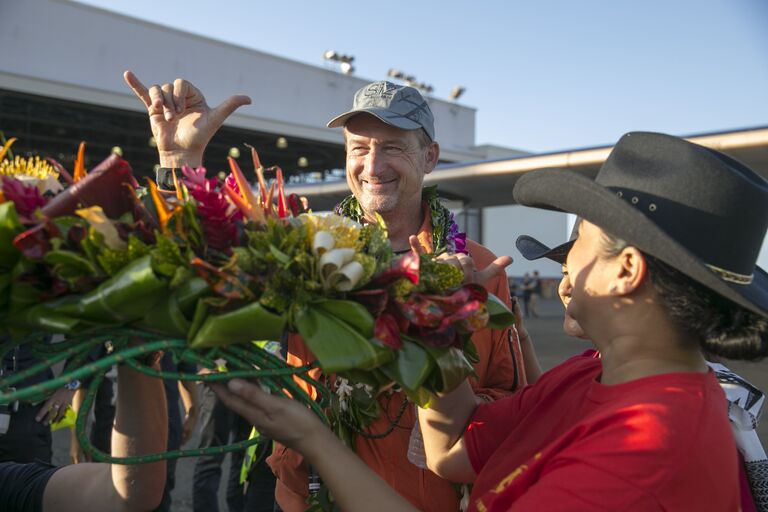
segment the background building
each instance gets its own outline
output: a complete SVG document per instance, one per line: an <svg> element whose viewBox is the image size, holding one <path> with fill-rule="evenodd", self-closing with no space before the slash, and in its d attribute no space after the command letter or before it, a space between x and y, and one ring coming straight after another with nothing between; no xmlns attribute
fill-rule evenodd
<svg viewBox="0 0 768 512"><path fill-rule="evenodd" d="M313 66L65 0L29 0L22 2L3 2L0 9L0 129L6 137L17 136L16 153L42 152L71 168L79 141L87 141L87 167L94 166L117 146L139 176L152 176L157 162L145 109L121 79L124 70L131 69L148 85L185 77L201 89L212 106L234 93L248 93L254 103L237 111L212 141L204 162L214 174L226 170L226 155L238 155L242 168L251 168L246 142L257 148L265 165L279 165L287 175L291 191L307 196L315 210L329 209L348 192L344 177L344 155L341 131L325 128L326 121L349 108L354 92L368 82L386 77L359 78L327 67ZM476 109L426 94L436 118L436 135L441 146L441 165L427 177L427 184L437 184L467 233L500 254L510 254L517 260L508 272L518 276L537 268L544 276L558 276L559 268L548 262L525 262L513 247L517 235L529 232L547 243L558 243L567 238L570 226L566 215L512 206L511 188L522 173L541 168L566 168L593 177L610 148L590 148L535 155L508 148L475 144ZM695 137L695 141L724 150L768 176L768 128L759 128ZM760 265L768 268L768 247L764 246Z"/></svg>

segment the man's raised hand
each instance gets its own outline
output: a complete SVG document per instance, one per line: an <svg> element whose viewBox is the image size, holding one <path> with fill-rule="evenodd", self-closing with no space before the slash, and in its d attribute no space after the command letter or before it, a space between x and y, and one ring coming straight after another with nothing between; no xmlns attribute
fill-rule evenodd
<svg viewBox="0 0 768 512"><path fill-rule="evenodd" d="M202 165L202 155L211 138L224 122L237 108L251 103L249 96L239 95L230 96L215 108L209 108L201 92L187 80L177 79L172 83L147 87L130 71L125 71L124 76L125 81L148 110L151 128L157 144L161 167L180 167L184 165L196 167Z"/></svg>

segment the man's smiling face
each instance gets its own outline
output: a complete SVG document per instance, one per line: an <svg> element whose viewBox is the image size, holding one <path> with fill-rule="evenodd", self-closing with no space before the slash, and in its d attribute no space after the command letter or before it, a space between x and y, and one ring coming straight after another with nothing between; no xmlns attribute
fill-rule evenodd
<svg viewBox="0 0 768 512"><path fill-rule="evenodd" d="M424 176L432 170L437 162L439 151L437 143L430 143L425 146L422 137L417 130L405 130L393 127L368 114L359 114L348 121L345 126L346 164L346 173L348 185L369 218L375 212L385 216L394 212L404 215L417 215L421 207L421 193Z"/></svg>

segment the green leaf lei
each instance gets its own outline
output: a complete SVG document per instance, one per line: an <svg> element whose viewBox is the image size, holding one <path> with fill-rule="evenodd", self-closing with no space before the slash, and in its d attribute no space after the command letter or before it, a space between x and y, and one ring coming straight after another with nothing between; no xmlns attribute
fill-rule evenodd
<svg viewBox="0 0 768 512"><path fill-rule="evenodd" d="M422 199L427 202L430 212L433 229L433 249L435 254L440 254L448 250L453 253L456 249L452 239L451 234L457 232L456 224L451 213L441 202L437 190L437 185L423 188L422 195ZM360 223L364 223L364 214L363 209L354 195L350 195L345 198L335 207L334 212L338 214L352 219Z"/></svg>

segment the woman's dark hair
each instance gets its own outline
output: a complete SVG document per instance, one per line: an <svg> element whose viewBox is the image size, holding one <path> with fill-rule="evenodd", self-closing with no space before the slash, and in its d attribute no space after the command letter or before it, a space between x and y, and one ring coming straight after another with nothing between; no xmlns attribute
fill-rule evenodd
<svg viewBox="0 0 768 512"><path fill-rule="evenodd" d="M671 319L679 328L699 341L700 346L705 355L712 355L730 359L755 360L768 356L768 320L726 299L656 258L647 254L643 253L646 260L649 279ZM603 245L604 253L609 256L617 256L629 243L603 232Z"/></svg>

